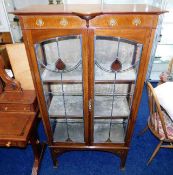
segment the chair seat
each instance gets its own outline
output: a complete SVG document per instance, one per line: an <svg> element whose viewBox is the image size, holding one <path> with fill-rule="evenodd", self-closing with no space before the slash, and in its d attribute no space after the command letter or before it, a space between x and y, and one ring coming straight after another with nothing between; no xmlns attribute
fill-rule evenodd
<svg viewBox="0 0 173 175"><path fill-rule="evenodd" d="M164 83L160 85L155 88L154 89L155 92L158 99L160 105L165 109L172 120L173 122L173 82L168 82Z"/></svg>
<svg viewBox="0 0 173 175"><path fill-rule="evenodd" d="M167 139L164 132L161 122L159 115L156 112L155 114L154 112L153 117L151 117L151 123L153 127L152 127L155 131L156 132L159 134L159 138L162 140L163 140ZM167 133L168 137L168 139L173 140L173 123L169 116L163 111L162 110L164 120Z"/></svg>

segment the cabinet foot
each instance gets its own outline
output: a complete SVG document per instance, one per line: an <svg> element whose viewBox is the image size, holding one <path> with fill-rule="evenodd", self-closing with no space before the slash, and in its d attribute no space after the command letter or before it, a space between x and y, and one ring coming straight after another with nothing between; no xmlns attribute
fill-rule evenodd
<svg viewBox="0 0 173 175"><path fill-rule="evenodd" d="M58 160L54 160L56 161L53 161L53 168L58 168Z"/></svg>
<svg viewBox="0 0 173 175"><path fill-rule="evenodd" d="M112 153L116 155L118 155L118 156L120 159L120 168L121 170L125 170L125 165L128 152L128 150L107 150L107 151Z"/></svg>
<svg viewBox="0 0 173 175"><path fill-rule="evenodd" d="M50 148L51 155L53 163L53 168L57 168L58 166L58 162L57 157L60 152L61 151L59 151L56 149Z"/></svg>
<svg viewBox="0 0 173 175"><path fill-rule="evenodd" d="M125 171L125 167L121 167L121 169L120 167L121 171Z"/></svg>
<svg viewBox="0 0 173 175"><path fill-rule="evenodd" d="M125 165L127 157L128 151L122 151L120 154L121 163L120 164L120 168L121 170L125 170Z"/></svg>

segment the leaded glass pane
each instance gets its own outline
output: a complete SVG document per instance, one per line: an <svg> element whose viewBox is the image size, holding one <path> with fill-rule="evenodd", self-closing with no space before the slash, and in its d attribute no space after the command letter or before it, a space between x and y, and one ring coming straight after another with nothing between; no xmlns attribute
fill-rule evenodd
<svg viewBox="0 0 173 175"><path fill-rule="evenodd" d="M50 122L52 129L54 142L84 142L84 126L83 103L83 81L82 74L83 70L82 65L82 39L81 35L77 35L73 36L65 36L53 38L42 42L35 45L35 47L40 74L43 86L45 101L47 105L47 109L49 116Z"/></svg>
<svg viewBox="0 0 173 175"><path fill-rule="evenodd" d="M122 38L116 37L99 36L95 36L95 81L94 90L95 94L94 99L94 143L107 143L111 142L116 143L123 143L126 134L126 130L133 100L133 96L135 88L135 84L137 76L138 71L138 67L142 51L142 44Z"/></svg>

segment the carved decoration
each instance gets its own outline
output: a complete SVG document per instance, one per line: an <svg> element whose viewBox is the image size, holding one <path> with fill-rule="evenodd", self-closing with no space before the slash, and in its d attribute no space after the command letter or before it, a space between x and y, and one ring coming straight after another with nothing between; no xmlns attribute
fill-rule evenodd
<svg viewBox="0 0 173 175"><path fill-rule="evenodd" d="M5 84L4 90L7 91L13 91L17 92L15 91L20 91L20 92L22 91L20 83L14 79L8 76L7 72L6 74L4 63L3 58L0 54L0 77Z"/></svg>
<svg viewBox="0 0 173 175"><path fill-rule="evenodd" d="M84 19L86 22L86 26L89 27L89 20L90 20L96 17L97 16L101 15L103 13L97 13L85 14L74 12L72 14L76 15L82 19Z"/></svg>

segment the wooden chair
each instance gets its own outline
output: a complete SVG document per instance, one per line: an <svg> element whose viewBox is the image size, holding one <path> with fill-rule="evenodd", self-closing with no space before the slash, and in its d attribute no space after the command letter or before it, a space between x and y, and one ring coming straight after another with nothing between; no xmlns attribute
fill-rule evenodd
<svg viewBox="0 0 173 175"><path fill-rule="evenodd" d="M154 89L150 83L148 81L147 85L148 93L149 107L150 113L147 126L142 132L143 133L149 128L153 134L158 140L159 138L159 143L155 149L152 155L148 161L147 165L149 165L158 152L160 148L173 148L173 123L169 116L168 115L163 109L159 103L158 99L154 90Z"/></svg>

